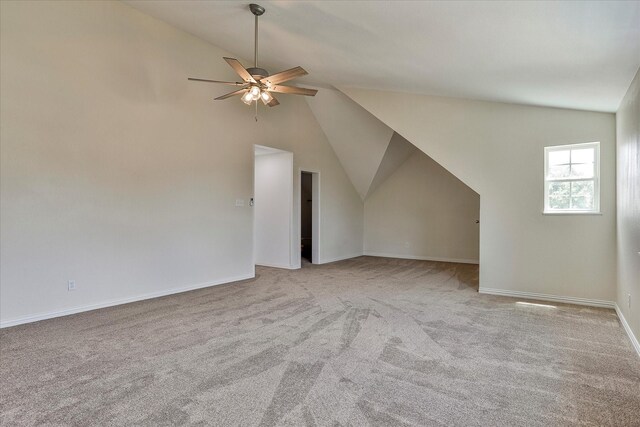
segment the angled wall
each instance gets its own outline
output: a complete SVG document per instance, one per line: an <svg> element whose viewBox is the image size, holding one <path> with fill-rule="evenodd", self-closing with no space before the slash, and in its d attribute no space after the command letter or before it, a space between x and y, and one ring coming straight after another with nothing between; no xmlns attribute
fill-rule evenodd
<svg viewBox="0 0 640 427"><path fill-rule="evenodd" d="M615 118L613 114L536 107L349 88L342 88L343 92L435 160L481 195L480 223L480 290L514 291L611 301L615 300ZM543 215L543 146L591 141L601 141L601 215Z"/></svg>
<svg viewBox="0 0 640 427"><path fill-rule="evenodd" d="M313 112L350 179L360 196L364 200L381 162L393 133L391 129L360 106L339 91L322 88L315 97L305 97L308 104Z"/></svg>
<svg viewBox="0 0 640 427"><path fill-rule="evenodd" d="M370 185L367 193L367 197L371 194L409 158L413 154L418 151L416 147L396 132L394 132L378 168L373 180Z"/></svg>
<svg viewBox="0 0 640 427"><path fill-rule="evenodd" d="M307 98L308 103L350 179L365 203L364 253L368 255L478 263L478 225L474 222L479 216L479 196L404 138L347 96L337 90L323 89L313 98Z"/></svg>
<svg viewBox="0 0 640 427"><path fill-rule="evenodd" d="M455 262L477 263L479 258L479 225L475 222L479 218L480 196L421 151L415 149L408 159L404 162L366 198L364 213L364 254L368 255Z"/></svg>

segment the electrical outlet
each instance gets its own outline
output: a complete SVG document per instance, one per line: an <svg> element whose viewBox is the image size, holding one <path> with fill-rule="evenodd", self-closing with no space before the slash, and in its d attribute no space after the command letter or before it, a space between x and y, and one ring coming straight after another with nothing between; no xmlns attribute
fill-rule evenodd
<svg viewBox="0 0 640 427"><path fill-rule="evenodd" d="M68 291L72 291L76 290L76 284L75 280L69 280L68 283Z"/></svg>

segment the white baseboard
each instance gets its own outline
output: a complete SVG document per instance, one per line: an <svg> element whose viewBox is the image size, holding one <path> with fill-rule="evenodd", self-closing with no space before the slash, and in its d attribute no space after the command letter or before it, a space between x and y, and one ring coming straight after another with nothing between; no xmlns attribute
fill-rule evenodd
<svg viewBox="0 0 640 427"><path fill-rule="evenodd" d="M640 356L640 344L634 334L627 322L622 312L616 302L603 300L588 299L582 298L561 296L508 290L480 287L478 293L528 299L557 302L614 309L637 354Z"/></svg>
<svg viewBox="0 0 640 427"><path fill-rule="evenodd" d="M43 313L6 320L0 322L0 329L27 323L75 314L118 305L150 299L194 290L224 284L254 278L256 274L247 274L216 280L216 281L204 283L144 294L131 297L106 301L101 303L93 304L52 312Z"/></svg>
<svg viewBox="0 0 640 427"><path fill-rule="evenodd" d="M344 260L353 258L358 257L364 255L361 253L357 253L355 254L347 255L329 258L324 258L320 260L319 260L318 264L325 264Z"/></svg>
<svg viewBox="0 0 640 427"><path fill-rule="evenodd" d="M260 266L264 267L275 268L287 269L292 270L301 268L299 267L301 266L282 265L263 263L256 262L255 266Z"/></svg>
<svg viewBox="0 0 640 427"><path fill-rule="evenodd" d="M418 260L434 261L439 262L460 263L473 264L479 264L479 260L475 259L465 259L451 258L433 257L425 256L403 255L387 253L372 252L366 251L364 253L365 256L369 256L391 258Z"/></svg>
<svg viewBox="0 0 640 427"><path fill-rule="evenodd" d="M619 319L631 342L639 357L640 355L640 344L627 322L622 312L616 303L615 309Z"/></svg>
<svg viewBox="0 0 640 427"><path fill-rule="evenodd" d="M563 296L517 291L500 289L488 288L480 286L478 293L485 294L505 296L518 298L539 300L572 304L615 309L616 303L612 301L600 300Z"/></svg>

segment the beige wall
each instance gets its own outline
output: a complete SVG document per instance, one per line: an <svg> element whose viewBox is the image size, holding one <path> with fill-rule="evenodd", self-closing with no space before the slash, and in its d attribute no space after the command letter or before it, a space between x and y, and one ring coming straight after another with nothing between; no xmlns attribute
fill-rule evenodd
<svg viewBox="0 0 640 427"><path fill-rule="evenodd" d="M250 199L253 189L253 143L294 152L294 209L299 209L299 169L321 171L320 262L358 255L363 251L363 205L306 102L299 97L282 96L280 107L261 111L259 123L253 122L253 110L236 101L212 102L212 98L224 91L224 87L187 82L186 76L234 79L235 75L220 57L230 54L118 2L0 2L0 104L1 210L0 321L5 322L25 317L160 294L186 287L252 276L252 208L235 206L235 199ZM481 287L607 300L616 299L615 178L615 122L613 114L596 113L353 89L344 92L481 194ZM602 216L542 216L542 147L549 145L595 141L601 141L602 173ZM637 150L637 77L618 115L618 135L629 135L630 146L620 138L618 161L633 170L633 146ZM634 260L620 256L618 304L625 308L625 289L632 289L631 322L638 331L638 291L633 289ZM635 175L618 176L626 195L618 237L637 224ZM68 279L76 279L78 290L66 292ZM620 238L619 254L630 247ZM294 242L299 239L297 226L293 225Z"/></svg>
<svg viewBox="0 0 640 427"><path fill-rule="evenodd" d="M261 107L259 123L253 121L253 111L237 100L214 102L213 98L229 88L186 81L188 76L235 80L235 75L221 57L230 54L118 2L1 2L1 7L0 109L1 125L1 242L0 319L6 325L11 320L165 293L176 289L252 276L252 209L246 205L253 192L253 150L256 143L294 152L294 208L299 204L299 167L321 171L321 261L357 255L362 252L363 204L302 97L282 96L280 106L267 110ZM77 281L77 291L67 292L68 279ZM235 207L235 199L245 199L245 207Z"/></svg>
<svg viewBox="0 0 640 427"><path fill-rule="evenodd" d="M477 262L479 258L479 225L474 222L479 218L480 196L421 151L417 150L365 200L365 219L364 248L365 254L383 256L465 262Z"/></svg>
<svg viewBox="0 0 640 427"><path fill-rule="evenodd" d="M617 303L634 334L636 338L640 337L640 71L638 71L616 115L617 131L617 217L618 259L617 270L618 276Z"/></svg>
<svg viewBox="0 0 640 427"><path fill-rule="evenodd" d="M615 116L610 114L436 97L403 93L343 88L345 93L480 194L481 199L480 248L480 287L597 300L614 301L616 296L615 259L616 248L615 227ZM542 215L543 201L543 146L601 141L601 201L602 215Z"/></svg>

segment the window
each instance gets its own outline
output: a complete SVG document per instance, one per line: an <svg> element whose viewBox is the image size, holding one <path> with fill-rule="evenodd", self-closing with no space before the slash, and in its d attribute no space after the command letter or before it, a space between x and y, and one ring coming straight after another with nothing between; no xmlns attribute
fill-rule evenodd
<svg viewBox="0 0 640 427"><path fill-rule="evenodd" d="M544 165L544 198L545 202L544 213L599 213L599 150L600 146L599 142L546 147L544 149L545 158Z"/></svg>

